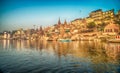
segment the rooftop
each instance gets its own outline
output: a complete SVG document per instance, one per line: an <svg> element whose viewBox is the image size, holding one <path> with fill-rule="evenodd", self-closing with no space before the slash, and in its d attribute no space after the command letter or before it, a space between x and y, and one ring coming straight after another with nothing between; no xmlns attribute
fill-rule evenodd
<svg viewBox="0 0 120 73"><path fill-rule="evenodd" d="M107 29L119 29L119 26L118 25L113 23L114 22L110 22L110 24L109 24L104 28Z"/></svg>

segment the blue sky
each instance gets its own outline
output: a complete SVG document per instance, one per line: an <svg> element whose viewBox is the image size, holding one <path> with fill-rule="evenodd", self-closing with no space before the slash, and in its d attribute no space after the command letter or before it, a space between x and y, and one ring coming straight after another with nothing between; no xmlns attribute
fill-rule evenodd
<svg viewBox="0 0 120 73"><path fill-rule="evenodd" d="M116 9L114 10L116 11L120 9L120 0L0 0L0 31L9 30L15 30L21 28L27 29L29 28L33 28L33 25L40 26L51 26L57 23L57 22L60 16L62 22L64 22L65 19L69 22L77 18L83 18L88 16L90 12L98 9L102 9L104 11L112 9Z"/></svg>

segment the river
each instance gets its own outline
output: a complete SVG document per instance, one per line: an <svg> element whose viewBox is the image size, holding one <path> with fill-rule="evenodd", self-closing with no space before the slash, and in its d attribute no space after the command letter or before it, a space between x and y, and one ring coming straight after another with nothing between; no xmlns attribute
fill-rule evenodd
<svg viewBox="0 0 120 73"><path fill-rule="evenodd" d="M0 40L0 73L120 73L120 43L108 43L97 41L78 41L66 42L48 41L38 41L20 40Z"/></svg>

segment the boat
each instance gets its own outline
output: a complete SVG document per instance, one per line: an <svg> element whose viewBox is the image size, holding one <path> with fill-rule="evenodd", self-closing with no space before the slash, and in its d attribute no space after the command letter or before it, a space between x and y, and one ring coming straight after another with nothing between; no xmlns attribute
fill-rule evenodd
<svg viewBox="0 0 120 73"><path fill-rule="evenodd" d="M58 39L58 41L63 42L71 42L71 39Z"/></svg>

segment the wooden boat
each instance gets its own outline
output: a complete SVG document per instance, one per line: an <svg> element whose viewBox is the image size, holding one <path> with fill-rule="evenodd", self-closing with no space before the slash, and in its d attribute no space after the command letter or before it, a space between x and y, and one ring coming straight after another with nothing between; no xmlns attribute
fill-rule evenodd
<svg viewBox="0 0 120 73"><path fill-rule="evenodd" d="M71 42L71 39L58 39L58 41L63 42Z"/></svg>

